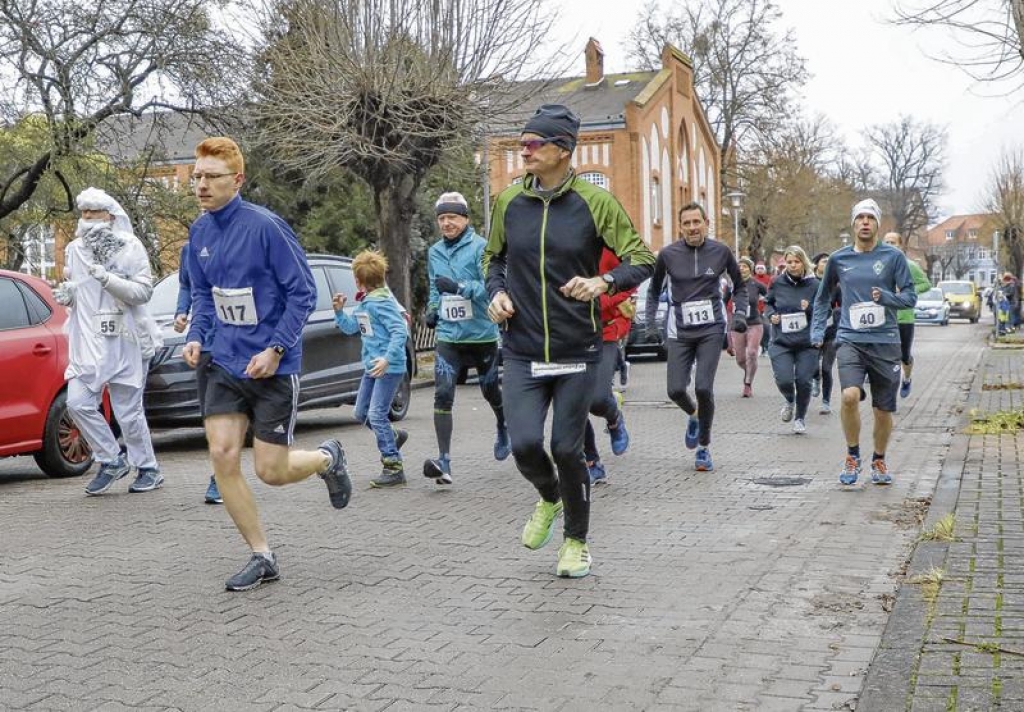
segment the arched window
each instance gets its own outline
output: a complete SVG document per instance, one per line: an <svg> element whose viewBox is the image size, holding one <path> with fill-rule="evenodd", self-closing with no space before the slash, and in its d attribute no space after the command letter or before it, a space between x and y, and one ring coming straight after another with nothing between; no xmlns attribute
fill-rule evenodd
<svg viewBox="0 0 1024 712"><path fill-rule="evenodd" d="M651 212L653 219L654 225L660 225L662 221L662 195L659 177L652 177L650 185L650 194Z"/></svg>
<svg viewBox="0 0 1024 712"><path fill-rule="evenodd" d="M605 174L598 172L589 172L580 174L580 178L609 191L609 182L608 178Z"/></svg>

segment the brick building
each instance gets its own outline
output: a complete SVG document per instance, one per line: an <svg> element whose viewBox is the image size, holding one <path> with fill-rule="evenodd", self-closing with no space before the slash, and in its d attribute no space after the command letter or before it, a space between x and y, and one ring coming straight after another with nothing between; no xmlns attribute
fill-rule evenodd
<svg viewBox="0 0 1024 712"><path fill-rule="evenodd" d="M523 177L524 169L518 146L519 130L536 107L545 103L566 104L581 117L579 140L572 164L580 176L615 193L645 240L655 251L675 240L676 220L679 207L694 199L704 205L708 213L711 237L718 237L722 203L718 188L721 160L716 140L694 91L692 63L682 51L667 45L661 55L661 70L605 75L603 68L604 53L599 43L591 37L584 52L586 71L584 76L549 81L523 105L521 114L503 125L488 127L487 145L480 158L486 162L492 196ZM524 90L532 94L530 84L524 83Z"/></svg>

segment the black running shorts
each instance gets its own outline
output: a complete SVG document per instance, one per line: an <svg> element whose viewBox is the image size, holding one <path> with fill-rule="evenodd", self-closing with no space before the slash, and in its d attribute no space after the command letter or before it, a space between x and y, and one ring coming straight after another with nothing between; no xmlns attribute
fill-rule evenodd
<svg viewBox="0 0 1024 712"><path fill-rule="evenodd" d="M873 407L886 412L896 412L897 396L901 378L901 348L899 343L856 343L844 342L839 344L836 358L839 380L841 389L860 387L863 399L865 378L870 386Z"/></svg>
<svg viewBox="0 0 1024 712"><path fill-rule="evenodd" d="M294 438L294 430L297 413L299 389L298 374L284 375L261 379L237 378L214 363L207 374L203 412L204 418L214 415L239 413L247 416L252 426L254 437L264 442L281 445L291 445Z"/></svg>

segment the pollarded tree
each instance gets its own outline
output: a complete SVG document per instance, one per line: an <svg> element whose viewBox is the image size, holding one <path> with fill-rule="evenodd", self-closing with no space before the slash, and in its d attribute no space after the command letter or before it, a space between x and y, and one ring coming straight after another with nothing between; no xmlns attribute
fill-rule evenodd
<svg viewBox="0 0 1024 712"><path fill-rule="evenodd" d="M417 207L417 193L429 170L447 153L480 137L482 127L521 107L525 99L519 80L533 76L538 68L555 69L537 49L551 25L550 5L540 0L284 0L265 9L264 41L260 49L253 120L257 144L285 166L316 178L342 166L366 181L373 193L380 247L390 260L389 283L399 298L410 304L410 243Z"/></svg>
<svg viewBox="0 0 1024 712"><path fill-rule="evenodd" d="M39 116L46 126L45 140L38 151L6 166L0 177L0 219L26 205L49 171L66 159L90 152L97 143L115 144L118 125L110 119L160 108L192 113L230 102L245 53L233 39L212 24L209 0L101 0L83 5L75 0L0 0L0 75L4 81L4 91L0 93L0 121L10 125L30 115Z"/></svg>

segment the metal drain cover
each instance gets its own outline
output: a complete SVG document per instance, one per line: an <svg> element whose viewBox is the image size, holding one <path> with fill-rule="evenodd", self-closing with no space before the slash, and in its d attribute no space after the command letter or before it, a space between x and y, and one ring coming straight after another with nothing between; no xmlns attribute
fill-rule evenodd
<svg viewBox="0 0 1024 712"><path fill-rule="evenodd" d="M785 487L800 486L808 484L811 480L811 478L795 476L784 476L780 477L768 477L756 478L751 481L755 484L776 487Z"/></svg>

